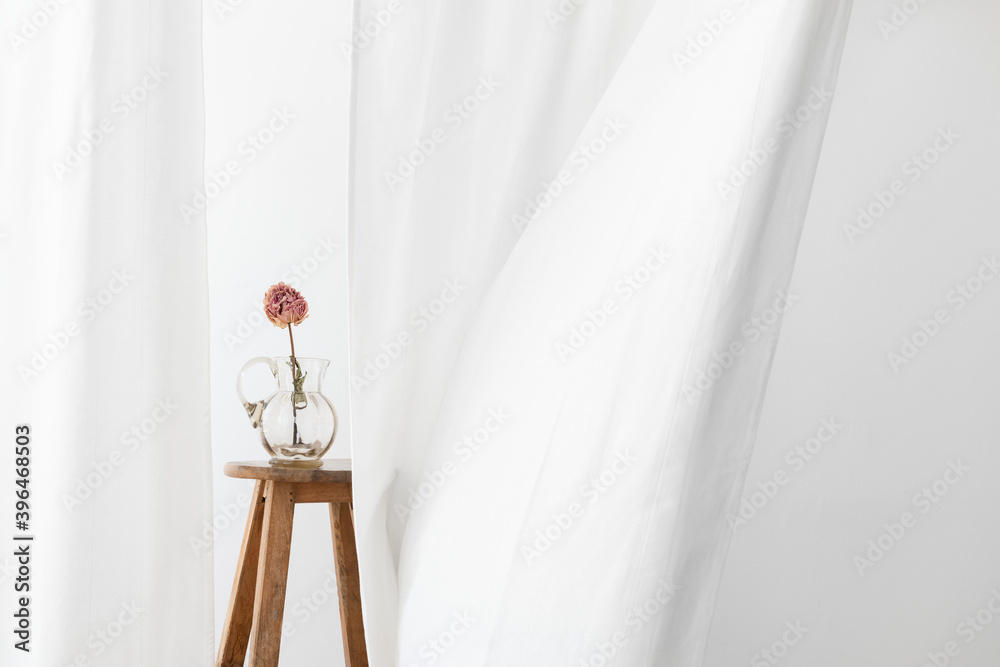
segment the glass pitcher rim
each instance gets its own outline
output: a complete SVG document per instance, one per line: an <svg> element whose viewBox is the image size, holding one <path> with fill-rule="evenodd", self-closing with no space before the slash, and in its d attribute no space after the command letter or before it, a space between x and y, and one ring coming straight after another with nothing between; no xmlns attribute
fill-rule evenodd
<svg viewBox="0 0 1000 667"><path fill-rule="evenodd" d="M321 362L330 363L329 359L322 358L306 357L296 355L295 360L301 362ZM291 355L285 355L281 356L271 357L275 360L281 361L284 360L291 361Z"/></svg>

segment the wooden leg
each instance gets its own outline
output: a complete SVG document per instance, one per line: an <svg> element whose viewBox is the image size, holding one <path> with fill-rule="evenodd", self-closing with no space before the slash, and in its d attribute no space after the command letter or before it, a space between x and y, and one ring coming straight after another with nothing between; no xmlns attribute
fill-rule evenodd
<svg viewBox="0 0 1000 667"><path fill-rule="evenodd" d="M368 667L361 605L358 560L356 548L352 505L346 501L339 503L330 503L330 509L336 565L336 571L345 658L345 667Z"/></svg>
<svg viewBox="0 0 1000 667"><path fill-rule="evenodd" d="M220 667L242 667L251 631L251 624L258 565L259 551L265 506L264 491L265 482L258 480L255 485L242 544L239 556L216 665Z"/></svg>
<svg viewBox="0 0 1000 667"><path fill-rule="evenodd" d="M294 484L268 481L262 533L260 560L257 574L253 616L253 632L250 649L250 667L277 667L280 645L286 584L294 510Z"/></svg>

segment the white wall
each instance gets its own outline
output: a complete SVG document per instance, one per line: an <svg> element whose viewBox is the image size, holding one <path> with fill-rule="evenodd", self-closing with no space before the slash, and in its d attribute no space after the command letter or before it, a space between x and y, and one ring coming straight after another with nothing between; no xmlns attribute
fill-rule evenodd
<svg viewBox="0 0 1000 667"><path fill-rule="evenodd" d="M856 0L842 72L791 291L799 297L786 317L745 496L762 506L734 535L705 667L783 664L811 667L922 665L954 640L947 664L975 667L995 666L1000 655L1000 618L980 632L956 626L985 607L995 589L1000 592L1000 542L994 508L1000 506L1000 461L995 438L1000 424L997 339L1000 281L986 282L977 297L963 304L950 290L975 276L984 258L1000 252L999 133L1000 101L1000 6L992 0L894 1L920 8L901 28L884 38L877 21L892 18L890 0ZM296 117L210 204L213 371L213 427L216 469L225 461L264 457L232 389L236 371L251 356L287 354L285 335L269 325L256 327L245 341L226 340L258 305L263 290L314 253L320 235L340 244L300 285L314 313L296 332L299 353L333 359L326 386L346 425L346 291L344 238L348 67L337 46L348 38L350 3L297 0L278 4L247 0L207 0L205 21L209 170L241 157L240 142L266 125L274 107L287 107ZM318 506L298 509L285 618L294 633L283 642L282 664L342 664L336 598L322 589L333 570L327 517ZM230 522L224 512L250 485L221 476L217 474L216 606L221 627L246 510ZM944 323L913 359L894 370L887 356L937 312ZM898 178L897 197L886 213L850 242L844 228ZM853 562L907 511L914 519L879 561L861 568ZM939 128L951 128L959 137L917 181L907 162L933 144ZM913 496L943 478L951 463L969 467L939 499L914 502ZM842 425L810 460L789 453L817 434L825 418ZM781 646L788 623L807 629L794 645ZM752 495L777 474L772 497ZM331 455L348 455L346 431ZM311 596L321 604L312 611L301 601ZM776 642L775 658L758 653Z"/></svg>
<svg viewBox="0 0 1000 667"><path fill-rule="evenodd" d="M213 427L217 540L215 544L217 639L221 632L242 535L251 482L223 477L221 467L227 461L267 458L234 392L236 374L245 361L256 356L280 356L289 354L287 333L262 320L261 301L266 287L282 279L299 288L310 304L310 317L295 329L297 354L332 360L323 389L340 413L342 430L328 457L349 457L347 374L347 309L345 236L348 66L337 46L349 33L351 5L345 1L288 0L280 3L255 0L205 0L205 34L207 131L206 168L210 173L237 159L242 169L208 206L212 329ZM321 505L300 505L296 510L285 616L291 634L282 642L281 665L318 665L316 656L330 656L330 665L343 664L329 517ZM267 128L276 110L295 116L258 152L246 138ZM270 388L264 370L249 397L263 396Z"/></svg>

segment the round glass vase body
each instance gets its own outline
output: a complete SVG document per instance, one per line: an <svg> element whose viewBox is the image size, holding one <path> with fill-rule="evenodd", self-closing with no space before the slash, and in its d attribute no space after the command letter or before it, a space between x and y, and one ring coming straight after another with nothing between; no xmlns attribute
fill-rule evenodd
<svg viewBox="0 0 1000 667"><path fill-rule="evenodd" d="M262 445L271 457L269 462L273 465L297 467L318 467L322 465L322 457L330 449L336 436L338 421L333 404L322 394L321 385L330 361L322 359L296 357L296 363L302 376L300 386L297 391L290 357L257 357L246 362L239 372L237 382L237 394L245 409L253 427L259 431ZM252 402L247 400L243 391L243 378L248 369L258 364L268 365L277 382L277 390L263 400Z"/></svg>

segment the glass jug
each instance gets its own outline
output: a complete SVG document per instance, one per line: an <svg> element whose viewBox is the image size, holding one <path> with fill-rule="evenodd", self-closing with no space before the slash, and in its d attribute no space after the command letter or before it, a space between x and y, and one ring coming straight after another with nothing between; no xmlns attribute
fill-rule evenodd
<svg viewBox="0 0 1000 667"><path fill-rule="evenodd" d="M296 362L303 377L300 390L296 390L290 357L257 357L246 362L239 372L236 387L238 396L247 412L253 428L259 429L262 445L271 456L270 464L297 467L318 467L322 465L322 457L331 447L336 435L338 422L334 406L322 393L320 386L330 361L322 359L296 357ZM243 378L248 369L257 364L266 364L277 381L277 390L269 396L257 402L247 401L243 391Z"/></svg>

